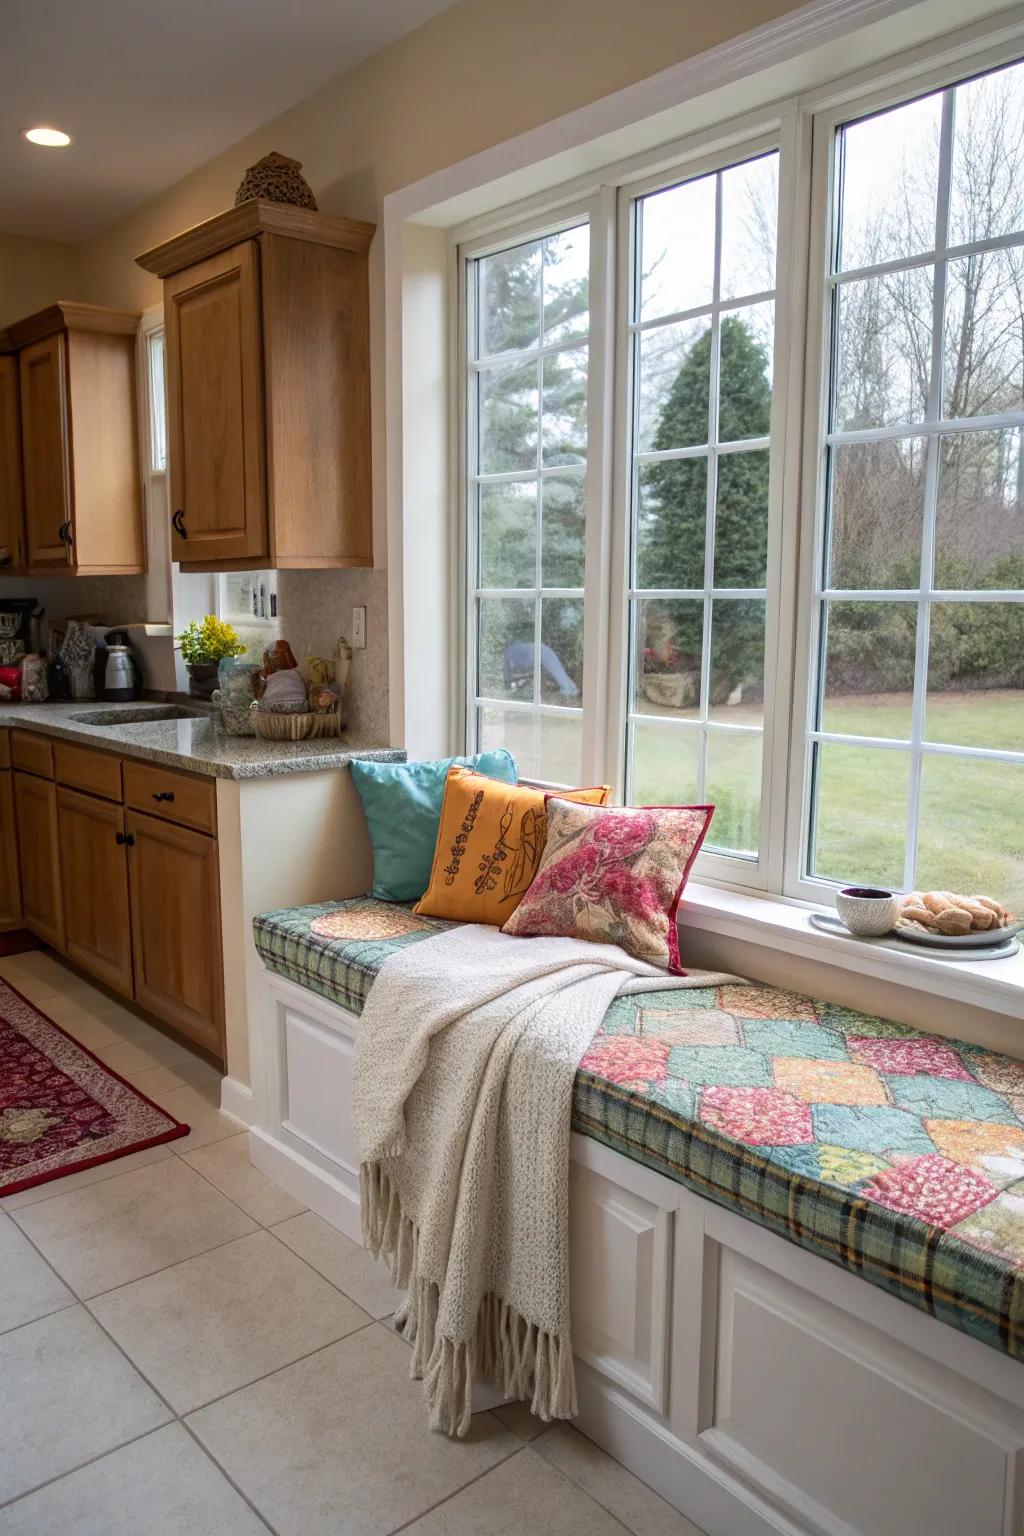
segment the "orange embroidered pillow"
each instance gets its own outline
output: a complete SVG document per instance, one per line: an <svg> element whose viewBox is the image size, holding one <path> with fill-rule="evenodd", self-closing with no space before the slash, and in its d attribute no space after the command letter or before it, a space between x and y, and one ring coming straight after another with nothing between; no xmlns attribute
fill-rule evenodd
<svg viewBox="0 0 1024 1536"><path fill-rule="evenodd" d="M503 924L519 904L535 874L544 849L546 833L545 792L522 785L510 785L456 765L448 771L429 887L413 910L419 914L497 926ZM561 793L560 798L597 805L605 804L611 786L603 785Z"/></svg>

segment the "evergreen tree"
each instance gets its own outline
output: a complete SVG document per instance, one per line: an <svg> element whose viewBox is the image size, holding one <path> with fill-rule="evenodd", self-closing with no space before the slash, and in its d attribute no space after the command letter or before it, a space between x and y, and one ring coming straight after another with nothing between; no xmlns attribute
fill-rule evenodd
<svg viewBox="0 0 1024 1536"><path fill-rule="evenodd" d="M638 582L643 589L704 587L707 469L704 458L660 461L646 466L642 474L638 550ZM767 450L719 456L714 565L715 586L760 587L765 583L769 465ZM721 320L719 411L719 441L767 436L770 424L771 395L767 351L738 316L727 315ZM658 451L708 441L711 334L710 326L690 349L665 399L652 445ZM713 698L725 697L737 684L759 682L763 667L763 603L740 601L715 606ZM702 619L697 603L673 603L670 612L674 647L689 667L700 666Z"/></svg>

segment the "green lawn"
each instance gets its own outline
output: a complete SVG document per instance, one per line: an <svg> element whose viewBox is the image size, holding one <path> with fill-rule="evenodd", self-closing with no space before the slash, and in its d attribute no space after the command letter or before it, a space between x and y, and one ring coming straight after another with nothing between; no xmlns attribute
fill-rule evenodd
<svg viewBox="0 0 1024 1536"><path fill-rule="evenodd" d="M923 764L917 884L922 887L991 894L1024 913L1024 765L929 755ZM844 883L860 881L901 888L909 777L908 757L901 752L826 744L821 751L815 874ZM753 848L756 838L760 790L760 738L719 734L709 738L707 799L717 805L708 843L732 850ZM1024 695L1018 691L936 695L928 708L927 738L943 743L1024 751ZM640 722L637 727L635 800L639 803L686 803L697 795L696 731L668 729ZM902 736L910 713L907 695L843 697L827 706L826 727L835 732L883 737ZM579 781L579 735L572 727L549 717L544 721L544 776L575 783ZM523 773L534 773L532 723L510 712L501 720L502 740L517 757ZM759 724L757 710L746 705L722 711L722 720ZM488 733L487 745L499 745L496 719Z"/></svg>

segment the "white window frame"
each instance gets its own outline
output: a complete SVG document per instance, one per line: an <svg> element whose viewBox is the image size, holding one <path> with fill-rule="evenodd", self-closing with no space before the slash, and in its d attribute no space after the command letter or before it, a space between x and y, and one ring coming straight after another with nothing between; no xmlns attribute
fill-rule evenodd
<svg viewBox="0 0 1024 1536"><path fill-rule="evenodd" d="M807 297L808 322L804 421L815 426L806 432L802 496L805 517L800 561L798 627L794 664L794 704L790 746L788 834L782 894L818 904L831 901L838 882L807 875L811 831L814 740L833 740L907 753L906 744L883 739L847 737L815 729L822 598L832 595L822 584L826 536L826 442L828 434L831 296L830 251L834 191L835 135L842 124L880 112L1024 58L1024 28L1016 37L985 48L966 44L938 65L924 64L894 83L865 85L863 78L831 93L827 105L807 109L812 125L809 275ZM921 768L924 755L944 755L942 745L922 743L926 676L927 616L934 594L924 582L930 563L934 530L935 486L926 486L922 585L919 590L909 794L903 888L912 889ZM941 368L943 280L934 284L931 392L924 419L913 427L866 433L865 437L930 435L937 444L938 376ZM970 419L972 431L1007 425L1024 427L1024 412ZM1024 753L957 747L954 755L1024 763ZM994 601L1002 594L989 590L960 593L940 590L940 601ZM940 247L912 260L918 266L945 259L953 249L940 242ZM1021 243L1019 235L981 243L993 249ZM952 151L947 127L939 150L945 160ZM881 598L887 594L858 591L836 597ZM933 479L938 451L928 453ZM888 594L907 601L908 591ZM940 209L937 216L943 225L948 211ZM868 74L887 74L884 64Z"/></svg>
<svg viewBox="0 0 1024 1536"><path fill-rule="evenodd" d="M147 550L147 613L153 620L173 622L174 604L174 574L177 568L172 566L169 525L169 474L167 462L166 375L158 380L154 373L155 353L154 340L165 335L163 307L159 304L144 310L137 335L137 355L139 451L142 471L143 505ZM159 463L157 450L162 441L164 449L163 463Z"/></svg>
<svg viewBox="0 0 1024 1536"><path fill-rule="evenodd" d="M475 751L475 640L468 621L476 565L467 511L466 260L589 219L591 251L582 782L610 782L616 799L624 796L629 643L627 598L631 528L627 413L629 402L628 302L632 243L630 199L778 148L780 164L765 651L765 690L760 837L757 860L701 852L693 876L709 885L819 905L832 905L837 882L805 878L811 787L808 737L815 701L818 591L823 525L820 482L827 403L827 268L833 135L837 126L1024 57L1024 22L997 16L794 98L736 117L449 231L454 318L450 352L453 482L457 487L456 580L450 645L464 682L455 719L453 750Z"/></svg>

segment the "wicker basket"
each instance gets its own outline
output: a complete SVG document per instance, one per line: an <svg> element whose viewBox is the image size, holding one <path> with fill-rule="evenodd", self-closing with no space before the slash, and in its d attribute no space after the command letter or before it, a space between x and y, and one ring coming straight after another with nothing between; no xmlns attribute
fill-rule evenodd
<svg viewBox="0 0 1024 1536"><path fill-rule="evenodd" d="M306 740L339 736L344 726L340 705L331 711L293 711L269 707L257 701L251 707L251 714L258 734L268 740L296 742Z"/></svg>

